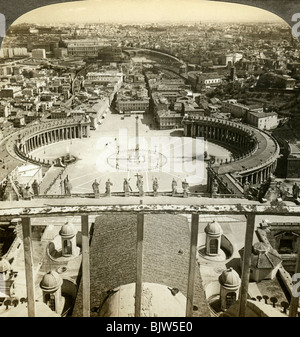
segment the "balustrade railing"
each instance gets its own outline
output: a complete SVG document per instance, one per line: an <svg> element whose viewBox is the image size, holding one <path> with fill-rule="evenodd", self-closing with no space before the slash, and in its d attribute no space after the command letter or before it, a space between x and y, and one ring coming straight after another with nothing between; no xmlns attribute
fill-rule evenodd
<svg viewBox="0 0 300 337"><path fill-rule="evenodd" d="M59 216L76 216L81 217L82 247L82 276L81 280L83 297L82 300L82 317L90 316L90 289L91 285L90 280L89 249L89 216L94 216L103 213L120 213L125 212L137 215L137 260L135 306L135 316L141 316L141 309L143 262L143 239L144 215L149 213L162 214L191 214L191 220L190 243L189 262L189 268L187 280L188 285L187 290L186 313L187 318L193 316L194 281L196 271L197 237L200 215L209 214L210 216L231 215L242 215L246 216L247 222L245 238L244 255L242 265L241 283L238 315L242 317L246 316L246 312L250 271L250 262L251 258L253 237L255 228L255 218L257 215L300 216L300 207L286 205L278 207L270 205L250 204L241 202L240 204L225 204L220 201L218 204L178 205L157 204L153 205L97 205L93 206L86 204L66 206L49 206L35 207L33 203L29 208L21 205L16 208L0 209L0 221L6 219L11 219L17 217L21 218L23 234L24 256L24 261L26 276L27 301L28 316L32 317L36 316L36 294L34 278L33 257L33 251L31 239L31 219L34 218L44 217L49 218ZM293 294L290 306L290 316L296 315L294 308L298 306L293 299ZM300 256L300 249L297 254Z"/></svg>

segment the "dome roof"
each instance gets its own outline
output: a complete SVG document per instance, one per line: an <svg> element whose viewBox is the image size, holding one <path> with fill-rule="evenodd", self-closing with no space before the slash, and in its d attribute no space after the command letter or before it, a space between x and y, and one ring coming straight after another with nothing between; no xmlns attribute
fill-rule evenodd
<svg viewBox="0 0 300 337"><path fill-rule="evenodd" d="M219 223L214 220L210 223L208 223L204 230L207 234L216 235L220 235L224 232L223 231Z"/></svg>
<svg viewBox="0 0 300 337"><path fill-rule="evenodd" d="M239 276L237 272L231 267L228 269L223 271L219 278L219 281L221 285L227 288L238 288L240 284L241 281Z"/></svg>
<svg viewBox="0 0 300 337"><path fill-rule="evenodd" d="M69 224L67 221L61 228L61 229L59 233L62 236L68 238L75 236L76 232L76 230L73 224Z"/></svg>
<svg viewBox="0 0 300 337"><path fill-rule="evenodd" d="M9 262L4 258L0 258L0 272L3 273L11 269L11 266Z"/></svg>
<svg viewBox="0 0 300 337"><path fill-rule="evenodd" d="M40 287L43 288L41 289L47 292L53 292L57 290L61 285L62 284L62 280L58 273L54 271L51 271L46 274L43 277L40 283Z"/></svg>
<svg viewBox="0 0 300 337"><path fill-rule="evenodd" d="M141 307L142 313L145 317L185 317L186 311L186 297L181 293L179 289L169 287L165 285L154 283L143 282L142 289ZM119 287L109 291L108 296L101 308L99 315L101 317L127 317L134 316L135 304L135 283L131 283Z"/></svg>

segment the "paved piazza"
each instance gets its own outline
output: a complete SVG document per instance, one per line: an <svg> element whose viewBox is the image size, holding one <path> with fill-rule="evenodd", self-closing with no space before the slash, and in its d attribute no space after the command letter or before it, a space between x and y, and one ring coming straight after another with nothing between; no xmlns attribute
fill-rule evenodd
<svg viewBox="0 0 300 337"><path fill-rule="evenodd" d="M181 183L185 178L189 183L192 192L206 192L206 165L204 161L204 151L219 158L224 160L230 156L230 152L220 146L211 143L205 144L202 139L195 139L188 137L181 137L183 129L163 130L150 129L150 124L154 124L150 116L139 116L138 140L139 150L139 159L135 160L131 158L136 152L136 120L135 115L122 119L122 115L109 112L101 125L95 130L90 130L90 137L59 142L42 147L31 152L33 156L48 160L53 160L68 153L78 158L75 163L68 165L67 170L73 193L91 193L93 180L100 181L100 193L104 192L107 178L113 183L112 192L123 192L123 178L130 178L131 187L133 191L138 191L136 184L136 174L141 174L143 178L145 191L152 191L152 183L154 178L158 178L159 186L159 191L171 191L171 184L173 177L178 181L178 191L181 191ZM128 158L128 164L124 164L124 158Z"/></svg>

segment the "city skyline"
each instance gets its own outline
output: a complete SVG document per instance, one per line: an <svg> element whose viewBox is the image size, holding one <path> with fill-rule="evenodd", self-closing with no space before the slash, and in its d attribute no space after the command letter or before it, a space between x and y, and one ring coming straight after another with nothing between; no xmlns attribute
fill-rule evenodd
<svg viewBox="0 0 300 337"><path fill-rule="evenodd" d="M17 19L13 24L28 23L42 23L46 24L65 23L147 23L153 23L220 22L229 23L260 22L277 23L284 22L280 17L268 11L249 6L225 3L214 3L204 0L181 0L177 1L165 0L161 1L153 0L93 0L86 0L84 1L72 2L41 7L25 14Z"/></svg>

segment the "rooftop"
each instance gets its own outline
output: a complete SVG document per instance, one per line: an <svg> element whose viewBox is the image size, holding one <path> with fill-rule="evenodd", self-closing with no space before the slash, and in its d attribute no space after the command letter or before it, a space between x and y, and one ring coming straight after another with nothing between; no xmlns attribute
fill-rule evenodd
<svg viewBox="0 0 300 337"><path fill-rule="evenodd" d="M258 242L256 243L255 243L252 249L251 262L251 266L260 269L272 269L279 265L281 263L281 259L279 253L274 249L270 247L260 247L265 244ZM244 252L244 248L239 251L242 259Z"/></svg>
<svg viewBox="0 0 300 337"><path fill-rule="evenodd" d="M171 288L161 284L144 282L143 284L142 297L142 312L143 316L150 317L156 316L159 317L185 317L186 305L186 297L176 288ZM102 306L99 315L102 317L134 317L134 310L135 301L134 303L135 291L135 283L130 283L132 284L123 285L113 290Z"/></svg>
<svg viewBox="0 0 300 337"><path fill-rule="evenodd" d="M241 281L241 280L237 272L231 267L223 271L219 278L219 280L220 284L226 288L236 288L240 285Z"/></svg>
<svg viewBox="0 0 300 337"><path fill-rule="evenodd" d="M249 112L248 110L248 114L250 114L255 116L259 118L263 118L275 116L277 116L279 115L275 112L259 112L250 110Z"/></svg>
<svg viewBox="0 0 300 337"><path fill-rule="evenodd" d="M136 272L136 232L137 220L135 214L115 214L101 214L96 220L90 252L90 265L91 291L91 308L101 306L107 295L107 291L114 289L122 284L128 284L135 282ZM190 238L188 222L184 216L165 214L161 215L149 214L144 217L144 241L143 282L154 283L177 289L186 297L187 291L187 278L189 267L189 260ZM204 317L210 315L199 273L196 273L194 303L198 310L194 311L194 315ZM81 290L73 312L74 316L81 315ZM157 241L157 237L162 238ZM179 255L179 251L184 252Z"/></svg>

